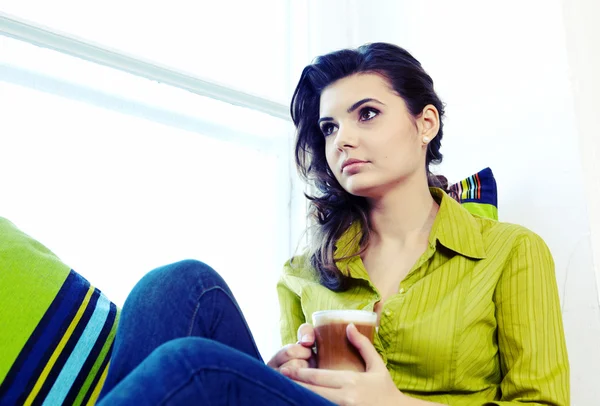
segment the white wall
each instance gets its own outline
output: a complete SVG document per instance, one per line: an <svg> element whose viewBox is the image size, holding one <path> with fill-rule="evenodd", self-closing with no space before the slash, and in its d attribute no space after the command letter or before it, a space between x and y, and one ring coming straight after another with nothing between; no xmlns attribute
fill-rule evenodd
<svg viewBox="0 0 600 406"><path fill-rule="evenodd" d="M589 244L593 253L597 286L600 286L600 211L600 132L598 128L597 120L600 103L598 96L600 92L600 80L597 75L600 70L600 27L597 23L600 13L600 3L596 0L562 0L563 15L570 72L570 79L574 101L576 122L579 135L580 151L584 170L582 176L586 186L585 190L587 198L591 237ZM600 328L598 324L599 312L597 303L586 296L578 297L576 288L591 283L584 263L573 274L575 279L582 275L582 282L574 284L573 297L577 299L564 315L570 340L570 352L573 363L573 399L581 400L580 404L598 404L598 384L599 380L598 363Z"/></svg>
<svg viewBox="0 0 600 406"><path fill-rule="evenodd" d="M592 71L599 72L598 59L594 59L596 70L586 64L586 54L592 47L592 39L580 47L577 41L582 34L581 24L583 19L591 29L592 0L584 7L568 6L564 12L561 0L513 0L498 2L429 0L416 2L398 1L372 1L367 3L352 0L328 2L313 13L310 46L314 55L340 48L378 41L392 42L409 49L434 79L438 92L448 105L443 150L446 158L439 171L455 182L487 166L493 169L499 185L499 212L501 220L525 225L542 236L554 254L572 370L572 405L596 405L600 396L600 321L597 288L593 262L588 208L599 207L598 167L591 173L591 165L597 165L591 147L599 148L593 125L595 117L590 106L593 92L580 85L574 99L572 81L591 79ZM590 210L595 225L599 215ZM580 144L584 145L582 162Z"/></svg>
<svg viewBox="0 0 600 406"><path fill-rule="evenodd" d="M584 172L583 176L586 184L591 231L597 279L600 287L600 212L594 209L600 208L600 131L597 122L598 112L600 108L600 101L597 96L600 92L600 79L597 74L600 70L600 26L596 23L600 15L600 2L596 0L562 0L567 43L567 47L576 115L579 133Z"/></svg>

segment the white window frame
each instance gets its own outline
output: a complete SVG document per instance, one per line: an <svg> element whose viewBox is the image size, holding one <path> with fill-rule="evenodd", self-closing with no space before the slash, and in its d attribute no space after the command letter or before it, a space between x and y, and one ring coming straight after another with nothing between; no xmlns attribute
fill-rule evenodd
<svg viewBox="0 0 600 406"><path fill-rule="evenodd" d="M211 81L173 68L119 51L55 30L19 18L0 11L0 34L25 42L56 51L151 80L224 102L262 112L284 120L289 120L288 107L283 104L229 87Z"/></svg>

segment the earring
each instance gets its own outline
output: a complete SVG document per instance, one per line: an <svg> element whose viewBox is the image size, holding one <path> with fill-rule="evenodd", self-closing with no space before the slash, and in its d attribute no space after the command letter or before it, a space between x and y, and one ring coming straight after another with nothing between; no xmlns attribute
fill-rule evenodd
<svg viewBox="0 0 600 406"><path fill-rule="evenodd" d="M423 142L424 144L428 144L430 141L431 140L427 137L423 137Z"/></svg>

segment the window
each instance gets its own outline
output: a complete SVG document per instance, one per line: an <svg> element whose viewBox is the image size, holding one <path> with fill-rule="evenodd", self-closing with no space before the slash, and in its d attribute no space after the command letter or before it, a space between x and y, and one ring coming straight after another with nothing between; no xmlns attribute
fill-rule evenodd
<svg viewBox="0 0 600 406"><path fill-rule="evenodd" d="M4 115L0 125L0 214L40 241L120 305L137 280L154 267L187 258L199 259L211 265L224 276L237 297L264 356L269 358L279 346L278 320L279 314L275 287L282 265L291 253L289 201L291 190L290 140L293 132L289 122L246 108L238 107L6 37L0 36L0 107Z"/></svg>

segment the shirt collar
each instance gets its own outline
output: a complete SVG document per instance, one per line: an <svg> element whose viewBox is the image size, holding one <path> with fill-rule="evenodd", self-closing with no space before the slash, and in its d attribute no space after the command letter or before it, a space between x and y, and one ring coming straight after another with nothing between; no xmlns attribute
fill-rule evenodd
<svg viewBox="0 0 600 406"><path fill-rule="evenodd" d="M440 206L429 236L429 245L436 247L436 241L448 249L469 258L482 259L486 257L483 239L480 226L472 214L463 207L455 200L446 194L441 188L430 188L431 194ZM354 221L335 243L334 258L339 258L356 256L360 249L360 243L362 232L359 222ZM339 269L353 268L354 258L341 261L344 266Z"/></svg>
<svg viewBox="0 0 600 406"><path fill-rule="evenodd" d="M430 188L431 194L438 203L440 207L430 233L429 240L430 245L435 245L436 241L445 247L453 251L466 257L477 259L484 259L486 255L481 228L475 217L455 200L446 194L443 190L436 188Z"/></svg>
<svg viewBox="0 0 600 406"><path fill-rule="evenodd" d="M354 221L335 243L334 258L336 261L336 265L342 274L356 278L368 280L369 278L367 273L362 264L362 260L358 254L360 250L360 241L362 237L362 230L359 221Z"/></svg>

